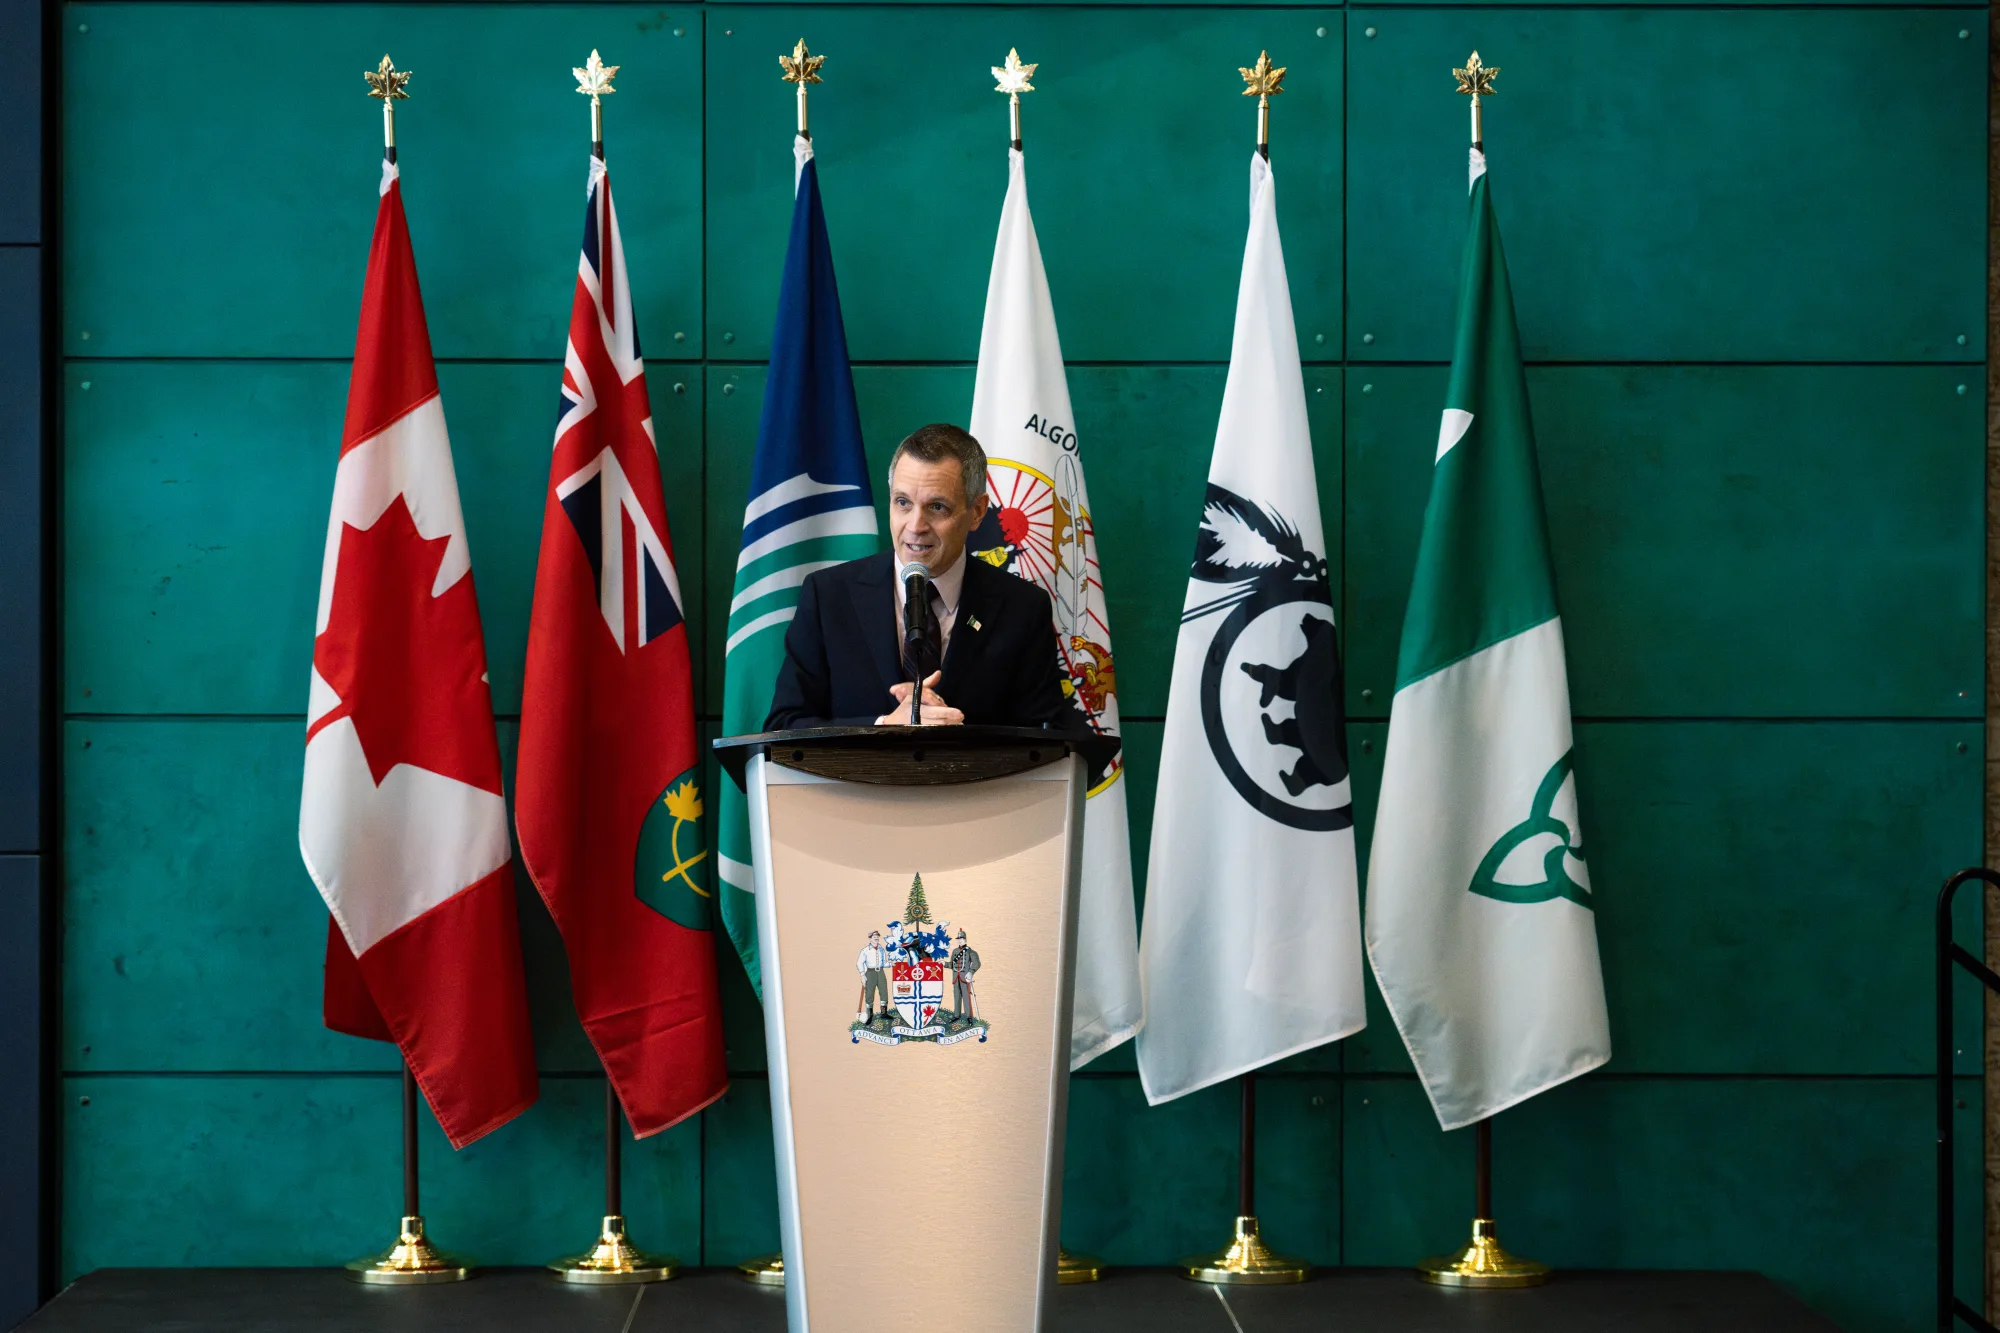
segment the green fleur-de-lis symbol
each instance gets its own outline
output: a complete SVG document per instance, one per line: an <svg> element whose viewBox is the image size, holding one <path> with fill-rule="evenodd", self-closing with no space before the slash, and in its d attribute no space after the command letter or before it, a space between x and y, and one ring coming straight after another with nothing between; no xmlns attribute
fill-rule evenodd
<svg viewBox="0 0 2000 1333"><path fill-rule="evenodd" d="M1565 861L1584 863L1581 834L1552 813L1554 802L1572 771L1573 748L1562 755L1543 777L1535 795L1528 817L1501 836L1483 857L1468 887L1470 892L1508 903L1533 904L1564 898L1593 911L1589 886L1570 876ZM1543 855L1543 882L1529 884L1501 882L1494 878L1511 853L1531 839L1551 835L1557 840Z"/></svg>

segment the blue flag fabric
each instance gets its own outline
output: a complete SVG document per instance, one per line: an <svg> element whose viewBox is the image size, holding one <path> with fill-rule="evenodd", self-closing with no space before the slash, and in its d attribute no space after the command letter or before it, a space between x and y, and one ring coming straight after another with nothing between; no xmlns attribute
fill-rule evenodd
<svg viewBox="0 0 2000 1333"><path fill-rule="evenodd" d="M761 731L803 580L815 570L876 553L879 540L832 259L810 142L801 136L794 145L798 169L792 223L782 278L761 422L744 519L726 646L723 724L725 735ZM761 993L747 799L733 784L723 783L719 813L718 860L722 918L754 989Z"/></svg>

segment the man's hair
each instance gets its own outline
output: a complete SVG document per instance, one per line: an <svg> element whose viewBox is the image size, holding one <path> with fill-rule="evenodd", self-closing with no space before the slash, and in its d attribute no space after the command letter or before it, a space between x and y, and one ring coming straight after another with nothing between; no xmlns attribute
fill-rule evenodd
<svg viewBox="0 0 2000 1333"><path fill-rule="evenodd" d="M949 459L955 459L960 466L965 502L969 506L986 492L986 456L979 442L966 430L948 423L935 423L921 426L900 442L889 461L887 478L892 488L894 471L898 459L906 455L925 463L940 463Z"/></svg>

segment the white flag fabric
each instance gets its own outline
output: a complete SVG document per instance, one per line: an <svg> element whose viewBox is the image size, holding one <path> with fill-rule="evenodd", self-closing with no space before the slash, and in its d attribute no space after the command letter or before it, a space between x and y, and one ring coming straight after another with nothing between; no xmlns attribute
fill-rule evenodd
<svg viewBox="0 0 2000 1333"><path fill-rule="evenodd" d="M1119 730L1111 640L1090 509L1052 303L1027 198L1023 153L1009 149L1009 178L990 278L971 417L971 432L988 453L989 515L967 544L973 555L1039 585L1052 599L1065 688L1098 732L1115 736ZM1123 753L1086 799L1070 1066L1077 1068L1135 1035L1143 1023Z"/></svg>
<svg viewBox="0 0 2000 1333"><path fill-rule="evenodd" d="M1365 1024L1357 879L1337 640L1296 335L1277 223L1273 175L1266 159L1252 155L1250 213L1229 370L1173 668L1151 844L1140 954L1147 1023L1137 1042L1137 1066L1149 1103L1158 1104L1359 1030Z"/></svg>
<svg viewBox="0 0 2000 1333"><path fill-rule="evenodd" d="M1527 395L1504 256L1487 189L1483 155L1476 148L1454 357L1400 651L1369 874L1367 939L1376 978L1444 1130L1465 1127L1602 1064L1610 1057L1608 1023L1577 797L1564 649Z"/></svg>

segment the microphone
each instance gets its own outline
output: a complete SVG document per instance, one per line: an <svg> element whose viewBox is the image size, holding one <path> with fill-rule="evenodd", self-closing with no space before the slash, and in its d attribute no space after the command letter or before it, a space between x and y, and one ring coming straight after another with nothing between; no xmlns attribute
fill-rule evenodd
<svg viewBox="0 0 2000 1333"><path fill-rule="evenodd" d="M911 724L919 723L923 681L940 666L934 636L935 631L929 596L931 570L923 562L914 560L904 564L897 573L904 590L903 664L913 683L911 698Z"/></svg>

